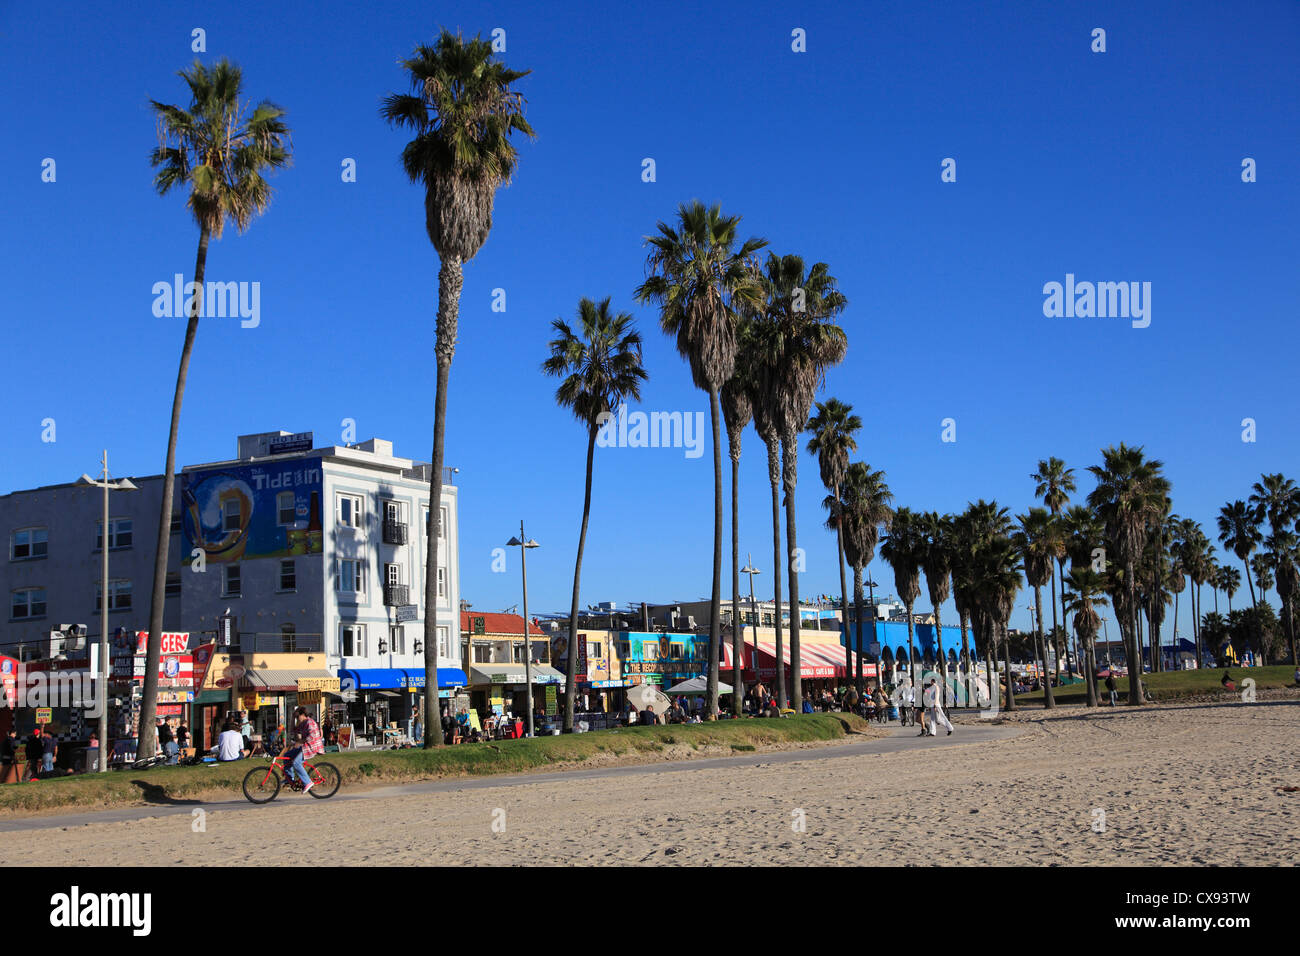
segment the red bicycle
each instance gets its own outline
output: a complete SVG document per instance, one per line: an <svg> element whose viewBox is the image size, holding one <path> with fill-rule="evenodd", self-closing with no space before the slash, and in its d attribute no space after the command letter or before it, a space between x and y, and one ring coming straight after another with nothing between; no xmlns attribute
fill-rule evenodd
<svg viewBox="0 0 1300 956"><path fill-rule="evenodd" d="M301 791L303 787L296 775L290 772L287 758L281 754L271 758L267 769L254 768L245 775L242 787L246 799L255 804L264 804L274 800L283 786L287 786L294 791ZM336 767L326 762L313 763L304 761L304 766L312 782L312 787L306 792L317 799L327 799L337 792L341 784L341 776Z"/></svg>

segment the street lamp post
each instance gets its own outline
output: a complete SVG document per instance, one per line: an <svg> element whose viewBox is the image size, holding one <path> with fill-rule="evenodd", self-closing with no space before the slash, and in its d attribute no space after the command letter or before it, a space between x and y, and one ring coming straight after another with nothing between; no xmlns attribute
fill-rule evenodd
<svg viewBox="0 0 1300 956"><path fill-rule="evenodd" d="M754 596L753 575L763 573L752 565L752 554L747 554L747 563L745 567L740 569L740 573L744 573L749 576L750 594L750 609L754 617L753 627L754 648L751 658L757 679L757 657L758 653L757 642L757 632L759 616ZM738 672L740 668L740 662L735 662ZM737 674L733 673L734 678L739 679ZM742 645L743 643L743 624L742 626Z"/></svg>
<svg viewBox="0 0 1300 956"><path fill-rule="evenodd" d="M865 582L869 588L869 598L871 606L872 633L871 644L876 645L876 624L877 614L874 602L874 588L877 584L868 574L868 580ZM857 668L859 680L857 682L859 695L863 692L861 676L862 665L861 660L862 648L859 640L856 646ZM883 690L883 665L880 653L875 654L877 670L877 688ZM856 612L855 606L855 634L861 635L861 623Z"/></svg>
<svg viewBox="0 0 1300 956"><path fill-rule="evenodd" d="M98 741L98 772L107 772L107 750L108 718L107 714L109 666L108 640L109 578L109 541L110 519L109 492L137 490L136 486L128 479L110 482L108 468L107 450L104 449L102 459L102 481L97 481L84 473L78 483L103 488L103 510L101 534L101 631L99 643L99 657L98 694L99 698Z"/></svg>
<svg viewBox="0 0 1300 956"><path fill-rule="evenodd" d="M539 547L537 541L526 538L522 519L519 538L512 537L507 545L521 547L521 558L523 597L523 621L525 649L525 667L527 710L527 733L530 738L534 736L534 725L532 687L531 646L527 602L526 550ZM568 653L575 653L574 649L570 648Z"/></svg>

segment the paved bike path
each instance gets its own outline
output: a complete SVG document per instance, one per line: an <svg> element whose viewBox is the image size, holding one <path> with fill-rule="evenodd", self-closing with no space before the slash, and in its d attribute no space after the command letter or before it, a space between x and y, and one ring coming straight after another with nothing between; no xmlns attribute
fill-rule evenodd
<svg viewBox="0 0 1300 956"><path fill-rule="evenodd" d="M460 777L385 786L350 792L346 788L327 802L359 800L396 796L447 793L512 786L737 767L749 767L805 761L836 759L963 745L1005 739L1022 733L1023 727L985 724L959 724L951 736L920 738L914 728L893 727L890 736L817 748L755 753L724 757L623 765L601 768L474 777ZM123 822L173 815L190 816L196 807L208 812L255 812L261 808L240 797L221 801L177 800L145 806L67 814L0 819L0 833L68 828L84 825ZM285 789L271 806L293 799L307 806L321 801Z"/></svg>

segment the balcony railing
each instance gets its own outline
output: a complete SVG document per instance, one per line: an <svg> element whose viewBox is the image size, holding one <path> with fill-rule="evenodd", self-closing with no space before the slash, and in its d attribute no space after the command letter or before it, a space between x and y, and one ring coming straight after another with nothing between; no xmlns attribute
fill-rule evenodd
<svg viewBox="0 0 1300 956"><path fill-rule="evenodd" d="M383 521L383 541L385 544L398 545L403 545L407 544L408 538L408 528L406 523L388 520Z"/></svg>
<svg viewBox="0 0 1300 956"><path fill-rule="evenodd" d="M409 587L405 585L385 585L384 590L384 602L385 606L404 606L409 604Z"/></svg>

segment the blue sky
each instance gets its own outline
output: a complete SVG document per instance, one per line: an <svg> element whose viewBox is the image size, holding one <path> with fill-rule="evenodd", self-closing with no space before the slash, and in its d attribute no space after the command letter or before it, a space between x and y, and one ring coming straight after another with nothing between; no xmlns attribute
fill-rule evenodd
<svg viewBox="0 0 1300 956"><path fill-rule="evenodd" d="M492 574L491 554L524 520L543 548L530 555L530 610L567 609L581 505L585 437L539 371L553 317L571 317L582 295L634 312L646 341L643 410L708 411L652 311L631 300L646 259L641 238L685 200L718 201L774 249L828 262L847 297L848 356L825 385L866 420L858 456L886 472L898 504L950 512L981 496L1024 511L1037 459L1056 454L1079 471L1082 498L1101 447L1126 440L1166 462L1177 512L1206 524L1265 471L1296 472L1294 313L1298 215L1300 5L1293 3L756 3L612 10L603 5L323 3L114 5L67 12L25 2L0 6L0 199L9 403L0 435L0 492L68 480L94 467L106 444L118 475L160 473L184 320L153 317L151 285L193 270L197 231L179 196L156 196L147 159L155 135L147 99L188 104L177 70L192 61L191 29L206 29L205 63L226 55L243 65L246 95L283 104L294 132L294 166L276 177L273 206L242 236L231 230L209 250L208 279L261 282L261 326L214 318L201 326L183 412L180 462L230 458L237 434L283 428L338 442L343 418L356 419L358 438L388 437L401 455L427 459L431 447L437 257L424 235L422 197L397 165L403 137L378 119L379 97L404 85L396 61L444 25L471 33L505 28L509 66L533 71L520 85L538 141L521 144L517 178L499 194L491 239L466 269L459 342L450 385L447 464L460 466L463 596L484 610L518 603L518 569ZM598 454L582 601L691 600L710 593L711 457L688 460L680 449L602 449ZM1080 280L1151 282L1152 325L1138 330L1122 319L1043 317L1043 285L1070 273ZM802 593L839 592L833 538L823 531L816 463L804 454L797 503L808 566ZM763 447L751 430L743 460L741 548L770 573L769 503ZM957 182L939 181L943 158L957 160ZM1242 158L1257 161L1258 182L1241 182ZM357 160L357 183L340 181L344 157ZM656 159L657 182L641 182L642 158ZM942 419L956 419L957 442L941 442ZM1242 442L1242 418L1256 419L1257 442ZM791 51L792 29L806 30L807 53ZM56 419L57 441L41 442L42 419ZM1106 29L1106 53L1091 52L1093 28ZM57 181L41 182L43 158L56 159ZM507 312L491 311L494 288L506 289Z"/></svg>

